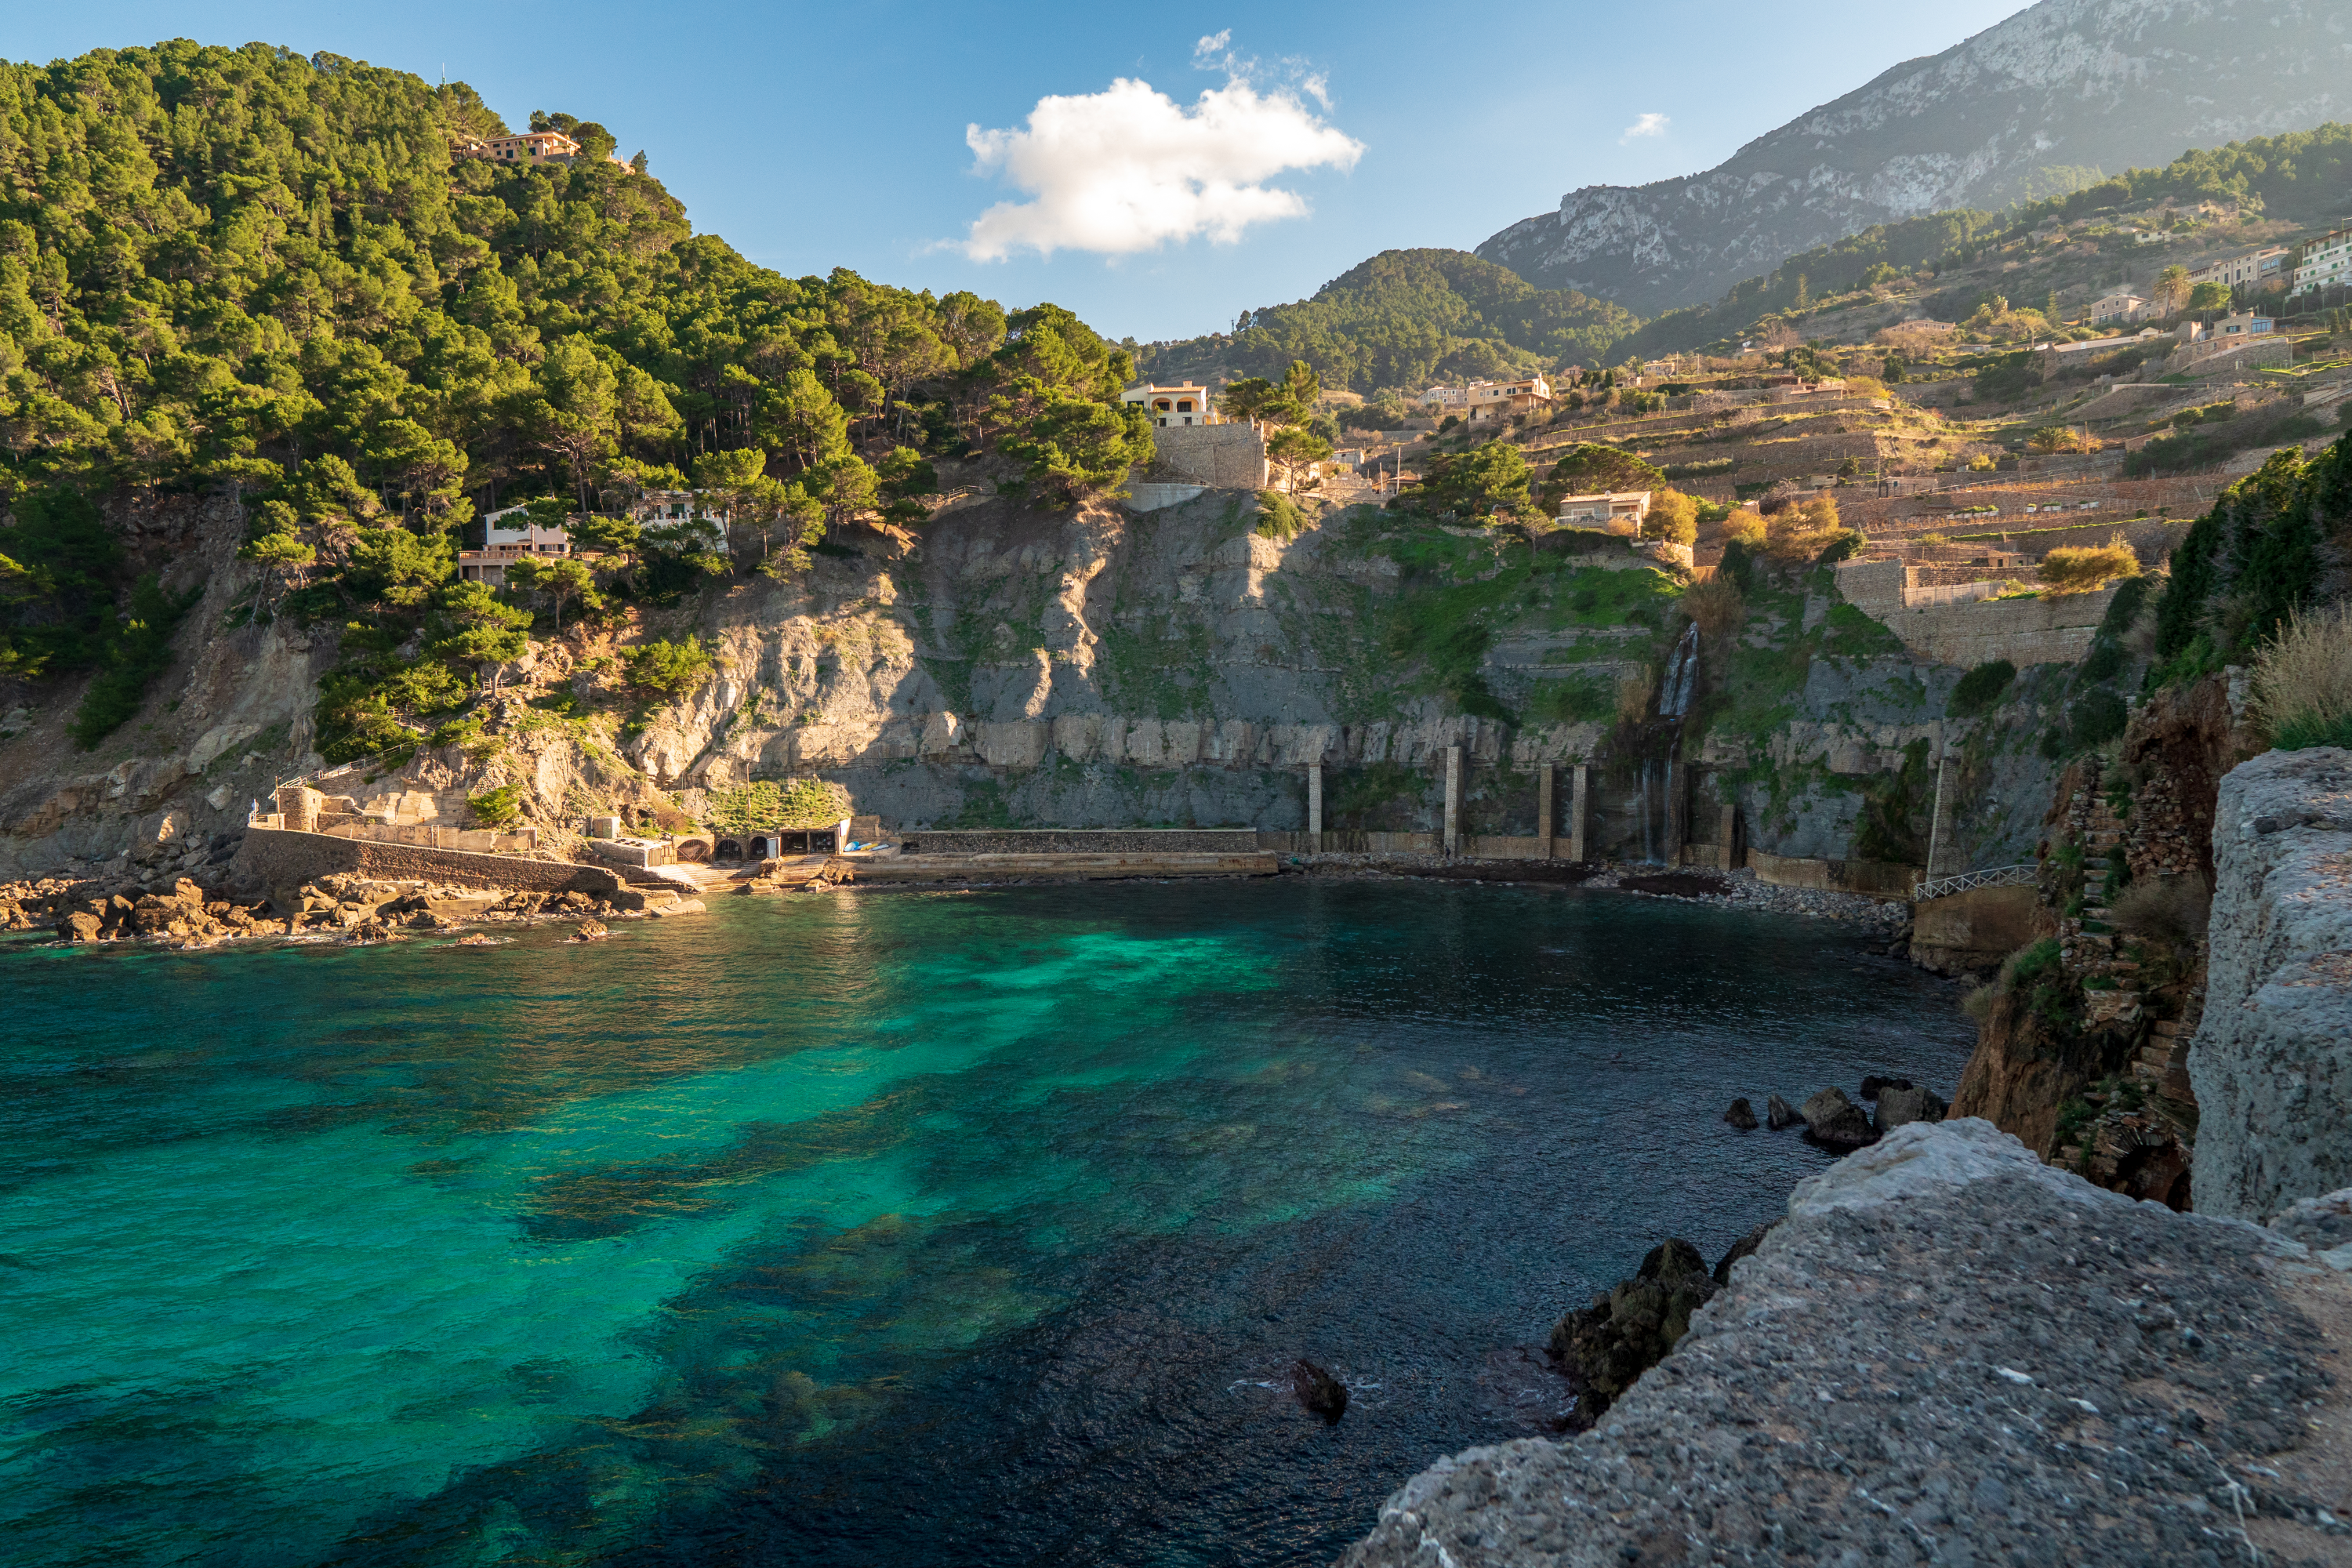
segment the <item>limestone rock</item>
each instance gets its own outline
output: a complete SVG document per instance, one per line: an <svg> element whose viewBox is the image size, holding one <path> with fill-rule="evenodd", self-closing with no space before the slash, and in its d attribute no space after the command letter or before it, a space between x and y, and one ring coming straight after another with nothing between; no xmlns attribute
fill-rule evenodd
<svg viewBox="0 0 2352 1568"><path fill-rule="evenodd" d="M1635 1277L1596 1297L1588 1308L1569 1311L1555 1327L1549 1342L1551 1355L1577 1384L1579 1424L1597 1418L1646 1371L1659 1363L1688 1330L1692 1314L1714 1296L1717 1287L1699 1252L1687 1241L1671 1238L1648 1253Z"/></svg>
<svg viewBox="0 0 2352 1568"><path fill-rule="evenodd" d="M1776 1216L1754 1228L1732 1246L1716 1266L1711 1277L1718 1286L1728 1285L1732 1268L1735 1264L1757 1252L1767 1236L1786 1216Z"/></svg>
<svg viewBox="0 0 2352 1568"><path fill-rule="evenodd" d="M1769 1096L1767 1110L1767 1125L1770 1130L1779 1131L1799 1123L1801 1117L1778 1093Z"/></svg>
<svg viewBox="0 0 2352 1568"><path fill-rule="evenodd" d="M1290 1372L1291 1391L1303 1407L1329 1423L1336 1423L1344 1415L1349 1396L1346 1385L1324 1369L1304 1359L1293 1363Z"/></svg>
<svg viewBox="0 0 2352 1568"><path fill-rule="evenodd" d="M581 942L601 942L610 937L609 929L595 920L587 920L582 921L578 929L570 940Z"/></svg>
<svg viewBox="0 0 2352 1568"><path fill-rule="evenodd" d="M1723 1119L1726 1122L1742 1131L1754 1131L1759 1124L1749 1101L1745 1097L1733 1100Z"/></svg>
<svg viewBox="0 0 2352 1568"><path fill-rule="evenodd" d="M1948 1110L1947 1103L1930 1089L1906 1086L1883 1089L1877 1097L1874 1124L1876 1131L1883 1135L1901 1126L1918 1121L1939 1121Z"/></svg>
<svg viewBox="0 0 2352 1568"><path fill-rule="evenodd" d="M1822 1143L1840 1149L1856 1148L1870 1143L1878 1136L1871 1125L1870 1117L1834 1086L1821 1090L1805 1102L1800 1112L1806 1124L1809 1136Z"/></svg>

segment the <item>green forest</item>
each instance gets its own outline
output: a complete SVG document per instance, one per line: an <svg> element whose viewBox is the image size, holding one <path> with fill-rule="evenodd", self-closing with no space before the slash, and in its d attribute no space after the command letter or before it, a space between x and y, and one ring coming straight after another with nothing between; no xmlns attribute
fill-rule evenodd
<svg viewBox="0 0 2352 1568"><path fill-rule="evenodd" d="M1244 311L1233 332L1158 347L1143 354L1143 371L1163 380L1222 365L1242 374L1278 376L1293 360L1306 360L1327 385L1369 395L1384 388L1413 392L1437 379L1502 378L1551 369L1564 361L1601 362L1615 342L1640 326L1639 319L1619 307L1573 291L1536 289L1507 268L1454 249L1384 251L1323 287L1310 300Z"/></svg>
<svg viewBox="0 0 2352 1568"><path fill-rule="evenodd" d="M614 138L601 123L543 110L530 119L583 143L574 165L511 166L452 156L452 139L507 129L472 89L326 55L177 42L0 68L0 489L16 525L0 531L0 678L38 679L100 669L77 732L88 745L131 713L184 606L129 572L99 509L129 491L208 492L238 508L264 586L247 613L344 621L346 658L320 719L331 755L389 742L457 705L528 616L452 583L456 547L480 512L522 500L616 515L646 489L717 490L735 526L602 524L605 575L553 588L583 614L627 595L672 593L704 574L796 570L826 531L856 517L919 518L935 456L1000 451L1042 499L1113 481L1151 451L1142 415L1118 404L1132 362L1064 310L879 287L845 271L794 280L750 264L717 237L699 236L653 173L604 162Z"/></svg>

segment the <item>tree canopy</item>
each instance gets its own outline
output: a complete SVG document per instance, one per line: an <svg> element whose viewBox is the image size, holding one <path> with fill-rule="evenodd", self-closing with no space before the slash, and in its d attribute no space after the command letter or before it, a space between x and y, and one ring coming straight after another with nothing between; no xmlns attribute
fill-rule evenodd
<svg viewBox="0 0 2352 1568"><path fill-rule="evenodd" d="M909 521L933 473L923 454L1002 447L1050 492L1110 483L1150 451L1141 421L1117 404L1130 360L1053 305L1010 316L992 300L881 287L845 270L794 280L757 267L688 224L683 205L647 172L605 162L614 133L572 114L534 110L530 122L582 141L580 159L527 168L453 155L460 139L505 131L474 90L329 55L178 41L40 65L0 64L0 497L17 521L0 534L0 671L60 673L104 660L128 579L56 498L143 489L214 491L243 509L268 611L421 621L449 578L457 539L480 512L540 494L578 511L617 513L640 495L709 471L744 531L666 527L626 541L645 586L659 591L711 571L798 564L821 530L892 506Z"/></svg>

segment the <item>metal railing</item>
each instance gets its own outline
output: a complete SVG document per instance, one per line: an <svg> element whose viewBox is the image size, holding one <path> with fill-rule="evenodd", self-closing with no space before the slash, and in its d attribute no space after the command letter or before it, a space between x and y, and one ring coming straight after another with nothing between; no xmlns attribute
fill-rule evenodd
<svg viewBox="0 0 2352 1568"><path fill-rule="evenodd" d="M1912 896L1915 902L1984 888L2032 884L2038 879L2039 863L2026 863L1968 872L1955 876L1922 879L1914 885Z"/></svg>

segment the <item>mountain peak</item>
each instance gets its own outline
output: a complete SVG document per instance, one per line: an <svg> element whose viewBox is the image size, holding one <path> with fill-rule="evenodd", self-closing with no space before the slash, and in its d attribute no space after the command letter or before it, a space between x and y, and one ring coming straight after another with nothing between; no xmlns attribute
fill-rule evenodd
<svg viewBox="0 0 2352 1568"><path fill-rule="evenodd" d="M1568 193L1557 212L1530 216L1487 239L1475 253L1544 288L1575 289L1646 314L1713 299L1739 279L1769 271L1789 256L1880 224L1949 208L2002 206L2068 191L2129 166L2164 163L2191 147L2307 128L2352 111L2352 0L2043 0L1950 49L1910 61L1751 142L1716 169L1634 187L1593 185Z"/></svg>

